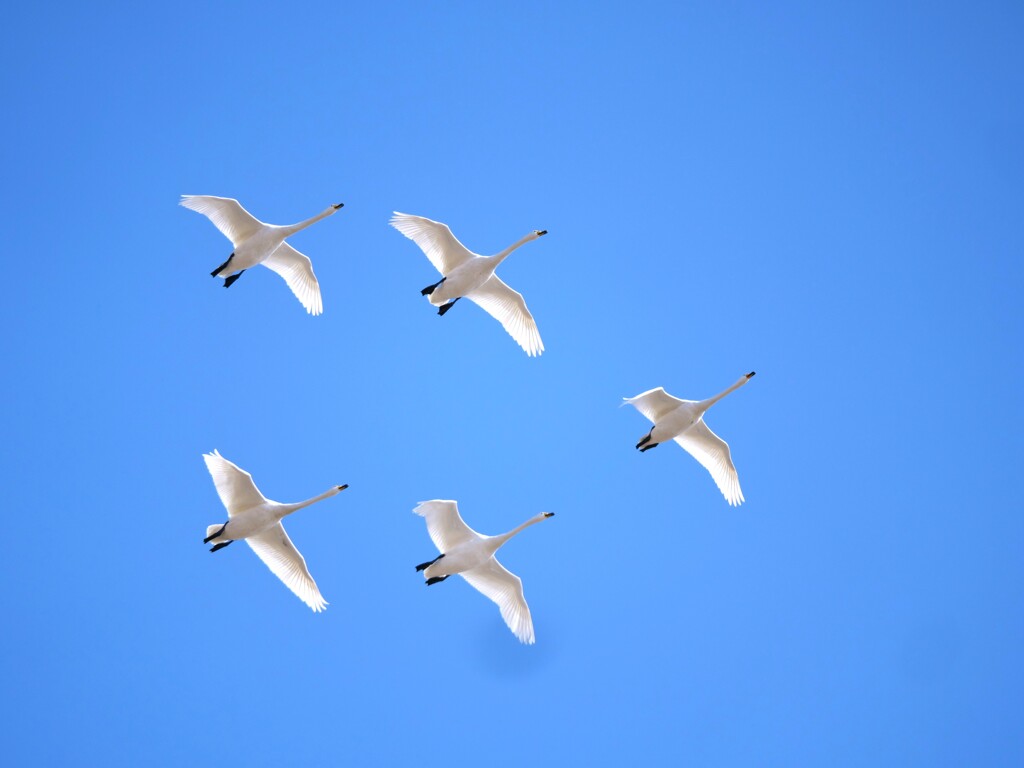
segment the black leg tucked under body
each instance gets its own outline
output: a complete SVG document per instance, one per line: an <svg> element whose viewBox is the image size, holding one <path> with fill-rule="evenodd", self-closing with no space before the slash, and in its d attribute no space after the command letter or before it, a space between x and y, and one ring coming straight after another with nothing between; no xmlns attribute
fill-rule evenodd
<svg viewBox="0 0 1024 768"><path fill-rule="evenodd" d="M458 297L450 302L444 305L439 308L438 313L441 316L445 315L447 311L451 309L451 307L458 301Z"/></svg>
<svg viewBox="0 0 1024 768"><path fill-rule="evenodd" d="M226 261L212 272L211 271L211 276L216 277L218 273L227 267L230 263L234 256L233 252Z"/></svg>
<svg viewBox="0 0 1024 768"><path fill-rule="evenodd" d="M421 295L429 295L433 293L446 279L447 278L442 278L440 281L421 290Z"/></svg>
<svg viewBox="0 0 1024 768"><path fill-rule="evenodd" d="M217 532L203 539L203 544L208 543L219 536L223 533L228 523L226 521Z"/></svg>
<svg viewBox="0 0 1024 768"><path fill-rule="evenodd" d="M228 288L243 274L245 270L242 270L237 273L226 278L223 287Z"/></svg>
<svg viewBox="0 0 1024 768"><path fill-rule="evenodd" d="M432 565L439 560L444 557L444 553L438 556L438 557L431 561L417 565L415 569L418 572L424 570L428 567Z"/></svg>

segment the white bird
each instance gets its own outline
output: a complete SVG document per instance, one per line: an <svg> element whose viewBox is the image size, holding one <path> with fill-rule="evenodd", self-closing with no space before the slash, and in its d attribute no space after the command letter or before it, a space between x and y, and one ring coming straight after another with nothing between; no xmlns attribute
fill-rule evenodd
<svg viewBox="0 0 1024 768"><path fill-rule="evenodd" d="M227 260L212 272L212 277L225 277L224 288L230 287L245 270L261 263L282 277L309 314L318 315L323 311L320 288L309 258L285 242L286 238L333 214L343 207L343 203L333 205L316 216L293 225L282 226L263 223L247 212L236 199L212 196L183 195L180 205L203 214L233 243L234 250Z"/></svg>
<svg viewBox="0 0 1024 768"><path fill-rule="evenodd" d="M624 398L624 402L632 405L654 424L650 432L637 443L636 448L643 452L669 439L673 439L697 460L710 474L730 505L738 505L744 501L737 474L728 444L709 429L703 419L703 415L712 405L750 380L756 373L751 371L733 385L714 397L700 401L681 400L670 395L661 387L647 391L632 398Z"/></svg>
<svg viewBox="0 0 1024 768"><path fill-rule="evenodd" d="M470 251L457 240L447 225L422 217L395 212L389 223L422 249L433 265L443 276L440 281L423 289L420 295L426 295L432 305L439 307L438 314L443 316L461 296L468 298L497 320L530 357L538 355L545 351L537 326L521 294L509 287L494 273L497 266L513 251L525 243L547 234L547 230L536 230L494 256L481 256Z"/></svg>
<svg viewBox="0 0 1024 768"><path fill-rule="evenodd" d="M416 566L416 571L423 571L428 586L442 581L457 572L472 586L498 605L503 619L509 628L523 644L534 644L535 637L530 610L525 600L521 579L504 568L494 556L495 552L513 536L530 526L554 515L550 512L541 513L506 533L494 536L480 534L469 528L460 516L456 500L433 500L420 503L412 512L425 518L429 535L441 554L433 560Z"/></svg>
<svg viewBox="0 0 1024 768"><path fill-rule="evenodd" d="M327 605L309 572L304 559L292 543L280 522L285 516L343 491L348 485L335 486L321 495L299 503L284 504L266 499L256 486L250 474L224 458L216 450L203 456L220 498L227 510L229 518L225 524L208 526L204 543L217 542L209 551L216 552L236 540L246 540L255 553L286 586L315 612L323 611Z"/></svg>

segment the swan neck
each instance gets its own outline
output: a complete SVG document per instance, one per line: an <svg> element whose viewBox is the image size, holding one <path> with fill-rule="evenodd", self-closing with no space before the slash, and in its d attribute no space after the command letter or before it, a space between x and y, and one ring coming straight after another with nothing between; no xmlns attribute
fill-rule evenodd
<svg viewBox="0 0 1024 768"><path fill-rule="evenodd" d="M531 233L513 244L491 258L494 263L495 268L515 250L524 244L536 238L536 233Z"/></svg>
<svg viewBox="0 0 1024 768"><path fill-rule="evenodd" d="M285 511L282 516L290 514L294 512L312 505L313 504L336 495L341 491L336 487L324 493L304 501L296 503L282 505Z"/></svg>
<svg viewBox="0 0 1024 768"><path fill-rule="evenodd" d="M710 398L700 402L702 412L705 411L720 400L746 383L750 379L744 377L720 393Z"/></svg>
<svg viewBox="0 0 1024 768"><path fill-rule="evenodd" d="M331 207L311 218L295 224L282 227L285 232L286 237L304 229L334 213L337 210Z"/></svg>
<svg viewBox="0 0 1024 768"><path fill-rule="evenodd" d="M544 519L543 515L541 515L530 519L508 532L494 537L498 542L497 546L500 547L511 538L533 524L537 523Z"/></svg>

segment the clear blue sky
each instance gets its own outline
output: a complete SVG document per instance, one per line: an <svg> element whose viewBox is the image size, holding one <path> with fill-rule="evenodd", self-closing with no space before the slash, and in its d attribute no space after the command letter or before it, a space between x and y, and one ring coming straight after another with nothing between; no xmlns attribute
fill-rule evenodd
<svg viewBox="0 0 1024 768"><path fill-rule="evenodd" d="M1021 471L1024 13L1018 3L685 3L188 4L18 4L7 7L0 37L0 137L7 286L0 304L6 517L2 600L0 732L9 765L469 765L486 755L488 765L1018 766L1024 763L1024 521L1016 487ZM470 249L493 253L535 228L551 232L504 263L501 276L527 297L548 351L530 360L482 310L464 302L441 320L418 293L438 277L420 251L386 224L393 209L446 221ZM268 497L291 502L349 482L349 491L292 517L288 526L331 607L312 614L241 544L210 556L200 539L224 514L200 455L215 448L251 472ZM427 590L412 566L436 554L413 505L435 497L458 499L471 526L496 534L545 509L557 516L509 543L501 560L524 579L538 645L519 646L492 605L458 578ZM235 196L264 221L292 223L343 200L345 210L291 240L314 260L326 313L311 319L273 273L254 269L227 292L207 275L231 250L209 221L176 205L181 193ZM759 376L709 413L708 424L730 443L748 503L730 509L702 468L673 444L639 456L632 446L650 425L619 399L659 385L682 398L707 398L751 369Z"/></svg>

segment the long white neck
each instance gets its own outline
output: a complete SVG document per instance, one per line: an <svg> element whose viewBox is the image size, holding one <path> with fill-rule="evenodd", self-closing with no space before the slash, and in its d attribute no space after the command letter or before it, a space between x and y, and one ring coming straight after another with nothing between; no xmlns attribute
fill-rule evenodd
<svg viewBox="0 0 1024 768"><path fill-rule="evenodd" d="M491 538L497 542L495 550L524 529L545 519L546 513L541 513L506 533L497 535Z"/></svg>
<svg viewBox="0 0 1024 768"><path fill-rule="evenodd" d="M287 504L282 504L283 512L282 517L309 506L313 504L336 495L347 486L335 486L324 493L302 502Z"/></svg>
<svg viewBox="0 0 1024 768"><path fill-rule="evenodd" d="M515 250L527 242L536 239L539 235L535 232L533 232L524 237L499 253L489 258L493 261L495 268Z"/></svg>
<svg viewBox="0 0 1024 768"><path fill-rule="evenodd" d="M313 217L304 221L291 225L282 226L281 229L285 231L285 238L308 227L334 213L339 210L332 206Z"/></svg>
<svg viewBox="0 0 1024 768"><path fill-rule="evenodd" d="M709 399L704 400L699 403L701 407L701 412L705 411L717 402L749 381L756 373L752 372L740 378L735 384L725 390Z"/></svg>

